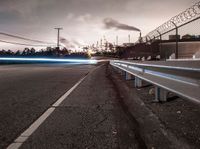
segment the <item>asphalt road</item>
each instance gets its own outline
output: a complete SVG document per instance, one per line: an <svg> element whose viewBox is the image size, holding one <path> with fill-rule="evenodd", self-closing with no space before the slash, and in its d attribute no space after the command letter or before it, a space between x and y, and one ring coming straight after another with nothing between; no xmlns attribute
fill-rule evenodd
<svg viewBox="0 0 200 149"><path fill-rule="evenodd" d="M10 144L13 140L17 138L19 134L23 132L28 127L49 107L61 96L68 90L78 81L96 66L88 65L50 64L29 64L25 65L8 65L0 66L0 148L4 148Z"/></svg>
<svg viewBox="0 0 200 149"><path fill-rule="evenodd" d="M4 149L14 142L25 130L29 130L31 125L49 109L55 109L39 127L28 137L26 141L22 143L20 148L29 149L40 149L91 148L122 148L141 149L146 147L140 138L137 131L137 124L133 120L121 103L121 97L109 77L106 64L98 66L96 65L76 65L54 64L28 64L26 65L8 65L0 66L0 148ZM56 106L52 105L62 98L60 97L72 88L74 88L73 92L69 93L69 96L65 96L64 100L60 105ZM79 82L76 88L72 87ZM80 82L81 78L86 78Z"/></svg>
<svg viewBox="0 0 200 149"><path fill-rule="evenodd" d="M131 117L126 113L121 103L121 98L118 93L112 81L110 80L108 71L107 70L107 64L99 67L90 73L83 81L59 106L55 108L55 110L33 134L33 135L29 137L27 141L23 143L20 149L79 149L112 149L116 148L129 149L142 149L146 147L144 145L138 137L135 130L135 124Z"/></svg>

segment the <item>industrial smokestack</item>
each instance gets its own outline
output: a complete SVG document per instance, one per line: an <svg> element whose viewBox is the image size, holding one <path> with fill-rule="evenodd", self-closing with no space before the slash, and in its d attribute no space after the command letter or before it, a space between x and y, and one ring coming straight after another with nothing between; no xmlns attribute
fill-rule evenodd
<svg viewBox="0 0 200 149"><path fill-rule="evenodd" d="M102 51L103 42L101 38L100 43L100 48Z"/></svg>
<svg viewBox="0 0 200 149"><path fill-rule="evenodd" d="M142 33L140 31L139 40L140 44L142 41Z"/></svg>
<svg viewBox="0 0 200 149"><path fill-rule="evenodd" d="M121 30L125 30L136 31L140 32L140 29L136 28L137 27L127 25L119 22L111 18L105 18L103 21L104 24L106 29L110 29L113 28Z"/></svg>
<svg viewBox="0 0 200 149"><path fill-rule="evenodd" d="M128 43L130 43L130 33L128 36Z"/></svg>
<svg viewBox="0 0 200 149"><path fill-rule="evenodd" d="M97 41L96 46L98 49L99 46L99 42Z"/></svg>
<svg viewBox="0 0 200 149"><path fill-rule="evenodd" d="M118 46L118 36L116 36L116 46Z"/></svg>

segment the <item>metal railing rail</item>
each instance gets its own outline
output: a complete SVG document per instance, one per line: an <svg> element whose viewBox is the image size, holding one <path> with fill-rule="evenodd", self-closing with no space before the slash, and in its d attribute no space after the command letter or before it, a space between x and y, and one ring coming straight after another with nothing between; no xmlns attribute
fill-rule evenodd
<svg viewBox="0 0 200 149"><path fill-rule="evenodd" d="M192 100L193 102L200 103L200 93L199 95L200 89L200 67L188 67L181 66L175 65L177 66L170 65L145 63L135 62L125 61L115 60L111 60L110 63L113 66L117 68L142 80L152 84L156 86L169 92L175 93L176 94L181 97Z"/></svg>

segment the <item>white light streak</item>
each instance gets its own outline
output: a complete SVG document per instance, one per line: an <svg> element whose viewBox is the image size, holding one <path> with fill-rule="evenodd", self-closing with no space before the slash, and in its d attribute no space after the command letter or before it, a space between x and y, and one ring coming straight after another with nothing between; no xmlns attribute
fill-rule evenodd
<svg viewBox="0 0 200 149"><path fill-rule="evenodd" d="M97 60L91 59L62 59L46 58L19 58L11 57L13 58L9 57L0 57L0 61L19 61L24 62L22 61L26 62L24 61L35 62L55 62L66 63L64 62L68 63L72 63L87 64L96 64L97 62Z"/></svg>

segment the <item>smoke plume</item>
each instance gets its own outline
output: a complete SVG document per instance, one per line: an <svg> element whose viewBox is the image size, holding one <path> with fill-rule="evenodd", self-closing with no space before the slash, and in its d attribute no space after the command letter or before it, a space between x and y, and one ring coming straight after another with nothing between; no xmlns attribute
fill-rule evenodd
<svg viewBox="0 0 200 149"><path fill-rule="evenodd" d="M139 31L141 30L135 27L124 24L117 21L111 18L105 18L103 21L104 24L106 29L109 29L113 28L121 30L129 30L141 32Z"/></svg>
<svg viewBox="0 0 200 149"><path fill-rule="evenodd" d="M60 42L64 45L65 45L66 48L75 48L83 46L82 45L80 42L74 39L71 39L69 40L63 37L60 37Z"/></svg>
<svg viewBox="0 0 200 149"><path fill-rule="evenodd" d="M61 39L59 39L62 44L65 45L66 48L75 48L75 46L68 40L62 37L59 38Z"/></svg>

